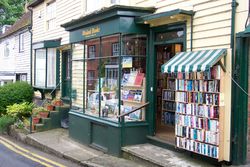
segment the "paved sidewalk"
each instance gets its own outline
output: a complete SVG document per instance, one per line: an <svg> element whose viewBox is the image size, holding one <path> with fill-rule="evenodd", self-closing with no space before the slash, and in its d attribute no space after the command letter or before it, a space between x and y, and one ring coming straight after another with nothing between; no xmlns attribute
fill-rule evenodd
<svg viewBox="0 0 250 167"><path fill-rule="evenodd" d="M97 167L143 167L139 164L135 163L135 162L112 156L105 154L102 152L83 145L74 141L68 137L68 130L62 129L53 129L55 130L50 130L48 131L30 134L23 138L27 144L37 147L46 152L52 153L60 157L62 157L70 160L84 166Z"/></svg>

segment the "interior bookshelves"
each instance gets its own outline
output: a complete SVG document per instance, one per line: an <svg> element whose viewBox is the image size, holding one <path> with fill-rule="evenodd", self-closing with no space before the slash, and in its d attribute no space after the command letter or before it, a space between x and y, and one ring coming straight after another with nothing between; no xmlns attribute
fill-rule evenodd
<svg viewBox="0 0 250 167"><path fill-rule="evenodd" d="M210 69L210 71L203 72L181 73L172 73L167 75L167 89L163 89L162 94L162 113L172 113L175 117L175 125L176 147L200 154L220 160L223 160L224 145L223 147L224 138L223 140L224 116L224 107L220 103L220 98L223 87L223 80L221 80L221 74L223 72L218 64Z"/></svg>

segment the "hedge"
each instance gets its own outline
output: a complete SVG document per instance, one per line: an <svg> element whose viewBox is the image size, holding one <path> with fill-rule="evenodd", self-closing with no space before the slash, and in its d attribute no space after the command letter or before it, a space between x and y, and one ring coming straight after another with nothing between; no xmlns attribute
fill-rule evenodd
<svg viewBox="0 0 250 167"><path fill-rule="evenodd" d="M32 102L33 96L33 89L31 85L30 85L26 82L15 82L17 83L12 83L4 85L5 86L0 87L0 115L5 114L7 106L12 105L16 103L29 102L29 103Z"/></svg>

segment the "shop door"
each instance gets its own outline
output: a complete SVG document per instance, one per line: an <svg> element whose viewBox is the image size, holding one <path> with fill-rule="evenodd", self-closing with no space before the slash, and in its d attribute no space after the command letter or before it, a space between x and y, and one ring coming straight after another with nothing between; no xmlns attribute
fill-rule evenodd
<svg viewBox="0 0 250 167"><path fill-rule="evenodd" d="M156 84L157 88L156 97L156 101L157 105L156 110L156 134L155 132L156 137L161 139L165 141L170 144L175 144L175 110L174 91L172 91L175 87L175 80L172 74L161 73L161 66L168 61L177 53L183 50L183 45L181 44L168 44L166 45L157 45L155 46L156 56L156 74L157 72L156 79Z"/></svg>
<svg viewBox="0 0 250 167"><path fill-rule="evenodd" d="M71 81L71 57L70 50L67 50L62 52L62 98L64 98L66 100L70 100Z"/></svg>

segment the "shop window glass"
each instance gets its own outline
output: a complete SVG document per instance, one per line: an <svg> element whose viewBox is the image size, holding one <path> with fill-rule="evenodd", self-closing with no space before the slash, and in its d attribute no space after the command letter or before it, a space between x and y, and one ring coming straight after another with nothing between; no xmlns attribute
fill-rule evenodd
<svg viewBox="0 0 250 167"><path fill-rule="evenodd" d="M85 67L85 83L85 90L84 94L85 98L85 114L92 115L113 121L118 121L117 116L121 114L129 111L144 104L143 98L145 98L145 87L146 61L146 47L147 39L145 35L127 35L121 36L122 40L120 42L120 35L114 35L110 36L104 37L100 39L94 39L85 41L85 61L84 59ZM135 121L144 119L145 115L143 110L140 110L126 117L126 121ZM89 56L91 46L95 46L95 57ZM126 94L126 90L132 96L128 99L119 96ZM131 75L131 78L126 84L124 78ZM119 56L121 47L120 44L121 42L123 50ZM121 99L120 106L119 108L119 99ZM121 83L121 90L119 90L119 86ZM119 68L121 69L120 74L119 73Z"/></svg>
<svg viewBox="0 0 250 167"><path fill-rule="evenodd" d="M177 31L172 31L157 33L155 39L156 37L156 41L159 42L163 41L178 40L183 40L184 36L184 32L183 30L179 30Z"/></svg>
<svg viewBox="0 0 250 167"><path fill-rule="evenodd" d="M94 40L90 40L86 41L85 47L87 48L85 52L86 53L85 58L85 89L86 87L85 94L85 100L86 98L85 105L85 113L90 115L99 116L99 104L100 104L99 100L100 96L99 91L99 59L97 59L97 55L99 55L100 41L99 39L92 39ZM93 52L95 56L91 55ZM95 48L94 50L92 49Z"/></svg>
<svg viewBox="0 0 250 167"><path fill-rule="evenodd" d="M45 76L46 70L46 50L44 49L38 49L40 50L36 50L36 54L35 58L36 63L35 68L35 86L44 87L45 87L45 78L46 74Z"/></svg>
<svg viewBox="0 0 250 167"><path fill-rule="evenodd" d="M102 48L101 50L102 52L101 57L102 55L102 59L100 59L100 69L101 93L104 99L103 100L101 104L101 106L100 115L106 119L117 120L117 115L119 114L118 107L118 85L119 79L118 81L119 66L118 61L119 63L119 49L116 47L119 47L119 35L111 35L113 36L103 37L102 40L102 45L101 43ZM113 54L114 48L115 46L116 55Z"/></svg>
<svg viewBox="0 0 250 167"><path fill-rule="evenodd" d="M145 56L146 54L146 37L143 35L125 35L127 36L123 36L123 53L122 51L123 56Z"/></svg>

